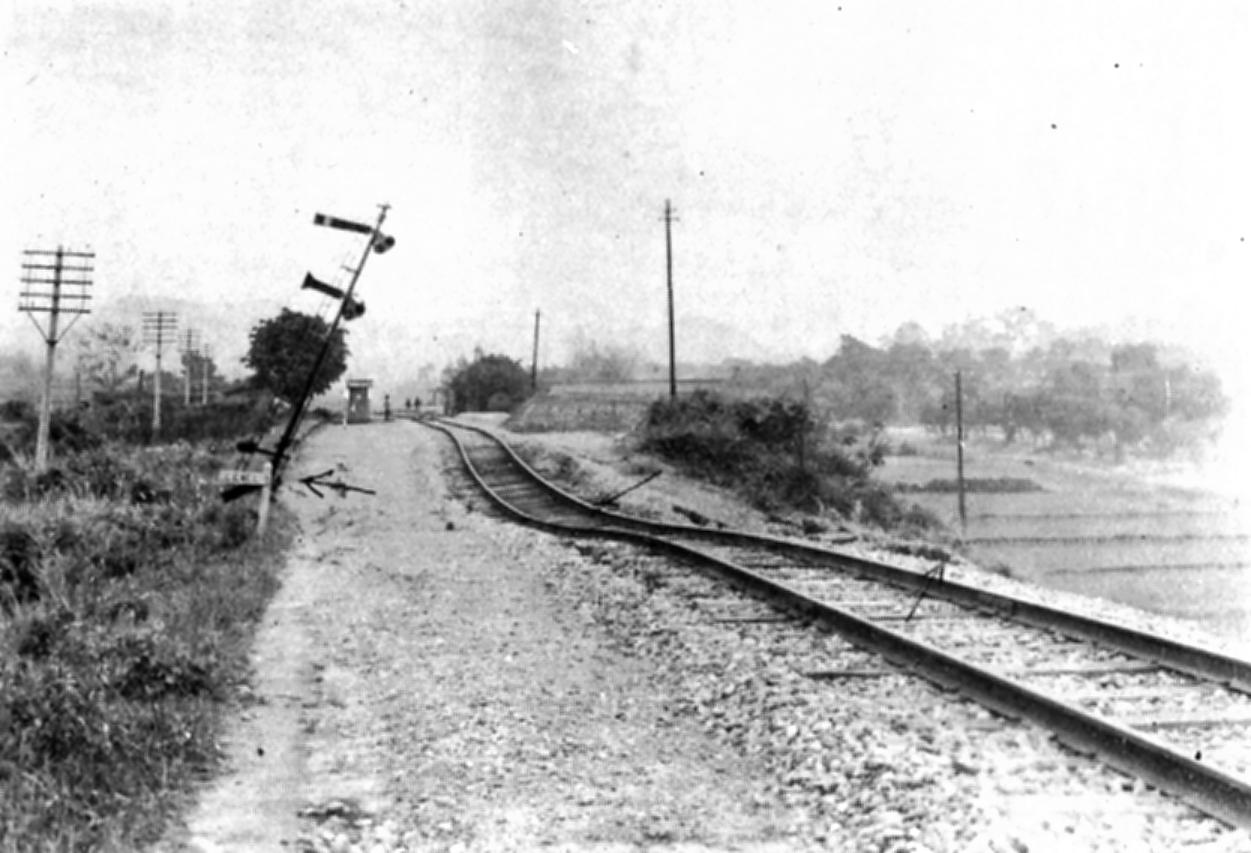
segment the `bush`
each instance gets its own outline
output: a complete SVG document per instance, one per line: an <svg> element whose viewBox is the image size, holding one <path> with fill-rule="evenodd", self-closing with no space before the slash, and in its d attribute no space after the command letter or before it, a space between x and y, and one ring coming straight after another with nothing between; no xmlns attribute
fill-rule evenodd
<svg viewBox="0 0 1251 853"><path fill-rule="evenodd" d="M882 463L887 447L879 431L851 425L822 430L807 404L774 398L728 401L713 392L699 390L687 397L657 401L649 409L640 430L640 447L673 462L687 473L739 491L761 509L772 512L787 507L815 513L827 509L886 527L896 526L908 515L888 490L871 479L871 471Z"/></svg>
<svg viewBox="0 0 1251 853"><path fill-rule="evenodd" d="M37 599L40 593L37 565L41 558L38 542L24 526L16 522L6 521L0 528L0 612L11 611L17 604Z"/></svg>

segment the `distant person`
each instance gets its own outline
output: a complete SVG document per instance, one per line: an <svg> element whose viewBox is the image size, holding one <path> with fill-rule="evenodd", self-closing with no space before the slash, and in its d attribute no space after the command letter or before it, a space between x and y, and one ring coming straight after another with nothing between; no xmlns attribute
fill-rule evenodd
<svg viewBox="0 0 1251 853"><path fill-rule="evenodd" d="M389 394L384 396L384 421L391 421L391 408Z"/></svg>

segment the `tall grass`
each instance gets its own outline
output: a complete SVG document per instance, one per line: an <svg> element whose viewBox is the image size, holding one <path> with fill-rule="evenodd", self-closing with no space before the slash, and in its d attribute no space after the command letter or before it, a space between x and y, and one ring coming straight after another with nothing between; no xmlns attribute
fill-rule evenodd
<svg viewBox="0 0 1251 853"><path fill-rule="evenodd" d="M265 541L250 539L255 514L248 499L223 506L213 481L224 460L205 449L183 444L141 450L107 446L65 458L54 476L35 477L16 466L4 471L0 523L0 851L130 849L156 839L196 778L211 770L218 758L215 738L220 713L247 675L247 648L250 636L277 584L278 550L290 534L282 515Z"/></svg>

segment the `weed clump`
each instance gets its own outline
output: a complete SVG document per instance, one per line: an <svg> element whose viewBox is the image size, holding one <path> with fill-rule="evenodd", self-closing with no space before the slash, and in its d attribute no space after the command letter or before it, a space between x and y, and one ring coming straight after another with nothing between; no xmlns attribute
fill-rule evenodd
<svg viewBox="0 0 1251 853"><path fill-rule="evenodd" d="M0 790L0 849L135 849L155 840L192 781L219 759L213 735L220 710L247 673L247 646L253 628L278 583L272 551L282 527L268 543L251 538L255 518L243 501L223 506L213 480L223 461L203 447L177 444L147 449L100 446L58 456L57 477L42 480L12 465L0 509L7 516L0 529Z"/></svg>

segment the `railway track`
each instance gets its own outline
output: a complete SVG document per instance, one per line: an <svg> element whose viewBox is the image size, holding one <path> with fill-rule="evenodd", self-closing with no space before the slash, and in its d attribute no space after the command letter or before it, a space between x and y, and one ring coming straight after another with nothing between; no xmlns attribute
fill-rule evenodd
<svg viewBox="0 0 1251 853"><path fill-rule="evenodd" d="M500 510L519 521L563 535L625 540L664 552L715 572L791 617L808 619L880 654L895 665L970 698L1005 716L1030 720L1054 732L1062 742L1173 795L1232 826L1251 828L1251 662L1081 615L998 594L803 543L760 535L649 521L607 511L580 500L541 478L492 432L462 424L426 422L454 440L469 473ZM883 670L808 670L809 678L830 680L891 674Z"/></svg>

